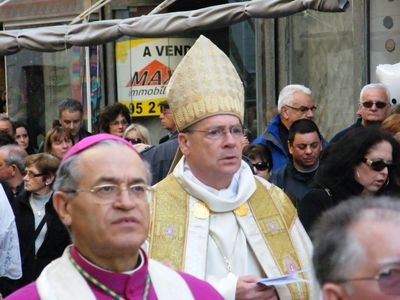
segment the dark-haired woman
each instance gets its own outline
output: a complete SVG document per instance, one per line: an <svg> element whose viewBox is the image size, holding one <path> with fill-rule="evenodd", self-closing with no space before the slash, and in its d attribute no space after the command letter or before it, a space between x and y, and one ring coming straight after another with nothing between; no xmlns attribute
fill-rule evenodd
<svg viewBox="0 0 400 300"><path fill-rule="evenodd" d="M33 146L30 138L28 126L25 124L21 122L16 122L14 123L15 131L15 139L16 143L24 149L28 154L32 154L36 153L36 152Z"/></svg>
<svg viewBox="0 0 400 300"><path fill-rule="evenodd" d="M115 135L122 137L126 128L128 127L131 122L130 113L128 108L124 105L120 103L115 103L115 104L105 107L100 116L100 128L101 132L109 133Z"/></svg>
<svg viewBox="0 0 400 300"><path fill-rule="evenodd" d="M242 153L245 159L247 159L249 164L252 168L254 174L259 176L267 180L270 177L272 169L272 155L270 150L266 146L259 144L248 144L242 148Z"/></svg>
<svg viewBox="0 0 400 300"><path fill-rule="evenodd" d="M395 167L399 166L400 154L399 145L390 134L383 130L378 128L368 128L361 127L350 132L336 143L330 145L326 150L321 160L319 168L314 178L316 188L307 193L298 203L298 211L299 217L306 230L309 232L313 224L322 212L354 196L361 196L385 194L393 193L397 188L394 171Z"/></svg>

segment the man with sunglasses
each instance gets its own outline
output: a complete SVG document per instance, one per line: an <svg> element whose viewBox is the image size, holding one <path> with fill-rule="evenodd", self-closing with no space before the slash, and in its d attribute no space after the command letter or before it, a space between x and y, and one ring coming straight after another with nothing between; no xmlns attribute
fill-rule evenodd
<svg viewBox="0 0 400 300"><path fill-rule="evenodd" d="M311 234L312 240L314 245L313 260L315 275L320 284L322 291L325 300L359 300L370 299L379 300L400 299L400 240L397 235L400 224L400 202L396 199L385 197L358 197L351 200L343 202L334 208L325 212L316 224Z"/></svg>
<svg viewBox="0 0 400 300"><path fill-rule="evenodd" d="M256 144L262 144L268 147L272 151L273 167L272 171L274 172L284 166L289 161L288 138L288 134L291 124L295 121L302 118L313 119L314 113L317 108L313 103L312 93L310 89L302 85L296 84L292 84L284 87L280 92L277 106L279 114L273 118L262 135L259 136L251 143Z"/></svg>
<svg viewBox="0 0 400 300"><path fill-rule="evenodd" d="M358 118L355 123L339 132L331 139L330 143L336 142L349 132L355 128L373 126L379 127L383 121L387 116L389 112L390 106L390 92L388 88L383 84L379 83L372 83L364 86L360 93L360 98L359 107L357 112Z"/></svg>
<svg viewBox="0 0 400 300"><path fill-rule="evenodd" d="M293 122L289 130L288 146L291 159L285 166L275 172L273 172L269 180L271 182L282 188L292 201L297 208L297 203L311 188L311 184L319 165L319 160L322 149L322 137L316 124L311 119L300 119Z"/></svg>

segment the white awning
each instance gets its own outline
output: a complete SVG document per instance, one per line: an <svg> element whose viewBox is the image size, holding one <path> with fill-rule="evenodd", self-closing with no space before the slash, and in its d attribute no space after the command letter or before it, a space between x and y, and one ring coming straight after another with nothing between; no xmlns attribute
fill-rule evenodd
<svg viewBox="0 0 400 300"><path fill-rule="evenodd" d="M238 2L218 5L190 11L148 15L122 20L108 20L79 24L61 26L43 27L28 29L0 31L0 55L7 55L15 53L22 49L47 52L64 50L72 46L86 46L102 44L114 41L123 36L142 37L162 37L179 35L193 31L216 29L240 22L250 18L275 18L287 16L309 9L325 12L344 12L351 4L346 0L254 0L256 1Z"/></svg>

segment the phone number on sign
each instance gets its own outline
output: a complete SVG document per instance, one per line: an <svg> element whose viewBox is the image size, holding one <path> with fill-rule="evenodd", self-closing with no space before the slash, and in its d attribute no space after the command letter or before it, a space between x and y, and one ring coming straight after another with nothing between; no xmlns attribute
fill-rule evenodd
<svg viewBox="0 0 400 300"><path fill-rule="evenodd" d="M130 109L131 116L135 117L144 116L156 116L160 115L160 109L159 104L161 100L147 100L143 101L138 101L130 102L128 105L129 111Z"/></svg>

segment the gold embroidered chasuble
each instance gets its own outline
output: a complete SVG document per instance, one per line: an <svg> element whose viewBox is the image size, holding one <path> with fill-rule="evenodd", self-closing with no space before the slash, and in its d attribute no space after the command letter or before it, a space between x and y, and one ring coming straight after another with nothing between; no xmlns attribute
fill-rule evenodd
<svg viewBox="0 0 400 300"><path fill-rule="evenodd" d="M270 272L271 265L265 262L265 257L258 249L257 243L261 242L266 245L274 261L274 269L281 275L291 273L305 268L299 259L296 247L289 232L297 218L295 208L279 188L272 186L268 189L256 179L257 188L249 199L233 211L240 227L243 231L250 246L254 252L260 265L267 276ZM189 200L190 196L179 183L174 175L169 175L164 180L157 184L156 193L152 205L152 218L149 249L149 256L179 270L186 271L185 253L187 249L189 215L193 214L195 218L207 221L212 212L203 201L197 200L193 203ZM290 295L291 299L311 299L308 284L304 283L299 283L277 288L279 294L286 297ZM248 219L252 219L251 223L255 223L258 229L258 237L254 239L254 230L249 223ZM198 264L205 264L199 260Z"/></svg>

